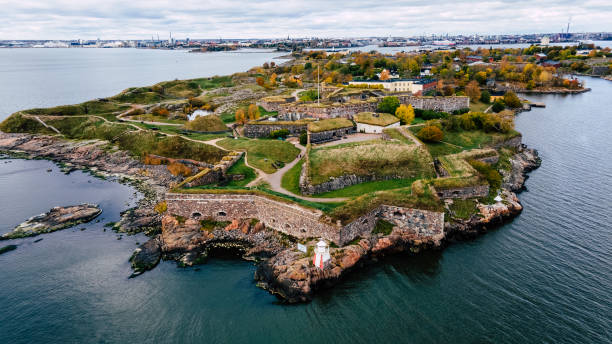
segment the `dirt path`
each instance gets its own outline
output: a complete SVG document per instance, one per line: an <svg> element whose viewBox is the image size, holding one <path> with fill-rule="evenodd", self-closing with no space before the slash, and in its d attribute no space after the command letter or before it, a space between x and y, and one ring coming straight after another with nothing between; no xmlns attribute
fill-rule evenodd
<svg viewBox="0 0 612 344"><path fill-rule="evenodd" d="M410 131L406 129L408 127L400 127L399 130L400 133L405 137L412 140L417 146L422 146L423 144L422 142L415 137L413 135Z"/></svg>

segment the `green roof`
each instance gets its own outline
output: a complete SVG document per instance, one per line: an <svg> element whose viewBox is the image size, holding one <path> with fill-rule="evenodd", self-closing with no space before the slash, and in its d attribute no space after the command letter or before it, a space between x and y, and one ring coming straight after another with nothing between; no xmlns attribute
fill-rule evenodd
<svg viewBox="0 0 612 344"><path fill-rule="evenodd" d="M362 112L354 116L355 122L379 126L385 127L392 124L396 123L400 121L398 118L393 115L385 113Z"/></svg>
<svg viewBox="0 0 612 344"><path fill-rule="evenodd" d="M353 122L347 119L343 118L334 118L330 119L325 119L313 122L308 125L309 132L319 132L336 129L352 127L354 126Z"/></svg>

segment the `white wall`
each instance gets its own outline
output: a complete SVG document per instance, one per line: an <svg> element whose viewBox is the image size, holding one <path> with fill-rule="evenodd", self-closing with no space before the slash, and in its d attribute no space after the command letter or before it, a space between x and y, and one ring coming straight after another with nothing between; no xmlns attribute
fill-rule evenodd
<svg viewBox="0 0 612 344"><path fill-rule="evenodd" d="M399 127L401 122L397 122L392 124L385 127L362 123L357 123L357 132L372 133L382 133L383 130L387 128Z"/></svg>

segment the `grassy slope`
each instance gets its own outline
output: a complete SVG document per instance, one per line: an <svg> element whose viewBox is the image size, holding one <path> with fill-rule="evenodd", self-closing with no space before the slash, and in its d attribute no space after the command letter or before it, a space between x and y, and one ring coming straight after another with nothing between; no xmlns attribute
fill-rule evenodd
<svg viewBox="0 0 612 344"><path fill-rule="evenodd" d="M281 182L281 186L285 189L297 195L301 194L301 191L299 187L299 180L302 168L304 161L300 160L297 164L287 171L283 176Z"/></svg>
<svg viewBox="0 0 612 344"><path fill-rule="evenodd" d="M501 141L516 136L518 132L512 132L507 134L489 133L479 130L455 132L444 130L444 138L442 143L426 143L426 145L433 157L458 153L464 150L485 147L493 143ZM417 126L409 129L415 134L422 128Z"/></svg>
<svg viewBox="0 0 612 344"><path fill-rule="evenodd" d="M429 154L421 148L398 143L378 140L380 141L370 141L326 147L312 150L310 157L310 178L315 185L328 181L330 177L338 177L343 175L352 174L363 176L374 174L378 176L400 176L407 178L420 176L425 177L431 177L434 173Z"/></svg>
<svg viewBox="0 0 612 344"><path fill-rule="evenodd" d="M358 197L373 192L394 189L403 188L411 186L415 179L393 179L395 180L390 180L367 182L350 186L342 189L315 195L314 197L334 198L337 197Z"/></svg>
<svg viewBox="0 0 612 344"><path fill-rule="evenodd" d="M214 132L225 131L229 130L228 128L218 116L214 115L209 115L205 116L200 116L191 121L189 121L185 124L185 128L189 130L204 132Z"/></svg>
<svg viewBox="0 0 612 344"><path fill-rule="evenodd" d="M236 175L241 174L245 176L244 180L231 181L225 186L232 187L243 187L253 180L257 177L256 172L251 168L247 166L244 161L244 157L241 157L227 172L228 175Z"/></svg>
<svg viewBox="0 0 612 344"><path fill-rule="evenodd" d="M399 141L405 144L410 145L414 144L414 141L410 139L405 136L396 128L387 128L389 129L384 129L384 133L388 135L391 138Z"/></svg>
<svg viewBox="0 0 612 344"><path fill-rule="evenodd" d="M216 143L226 149L230 150L247 151L249 164L262 170L267 173L273 173L277 169L272 165L276 160L285 163L293 161L299 153L299 150L292 144L288 142L278 140L262 139L251 139L242 138L238 139L225 139Z"/></svg>

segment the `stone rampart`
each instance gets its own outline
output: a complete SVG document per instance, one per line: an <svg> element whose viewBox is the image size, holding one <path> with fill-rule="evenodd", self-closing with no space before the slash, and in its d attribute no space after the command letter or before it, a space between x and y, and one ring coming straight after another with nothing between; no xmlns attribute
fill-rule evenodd
<svg viewBox="0 0 612 344"><path fill-rule="evenodd" d="M439 197L444 199L455 198L467 199L470 198L484 197L488 196L489 192L489 185L478 185L474 186L465 187L449 188L436 188L436 192Z"/></svg>
<svg viewBox="0 0 612 344"><path fill-rule="evenodd" d="M355 132L355 127L345 127L347 128L342 128L317 132L311 132L310 134L312 143L319 143L331 141L340 139L344 136Z"/></svg>
<svg viewBox="0 0 612 344"><path fill-rule="evenodd" d="M246 124L244 127L244 135L247 137L254 138L269 137L271 132L284 129L288 130L291 135L298 135L307 130L307 123L298 123L294 124L280 123L268 122L264 124Z"/></svg>
<svg viewBox="0 0 612 344"><path fill-rule="evenodd" d="M341 246L345 245L358 237L364 237L370 234L376 225L377 220L382 218L403 229L410 228L422 239L442 240L443 236L443 213L397 207L381 206L363 215L345 226L338 224L332 224L321 221L322 213L316 210L309 209L298 205L274 200L264 196L243 194L184 194L168 193L166 197L168 213L189 218L200 219L211 218L217 221L227 221L237 219L258 219L267 227L298 238L322 238L333 242Z"/></svg>

